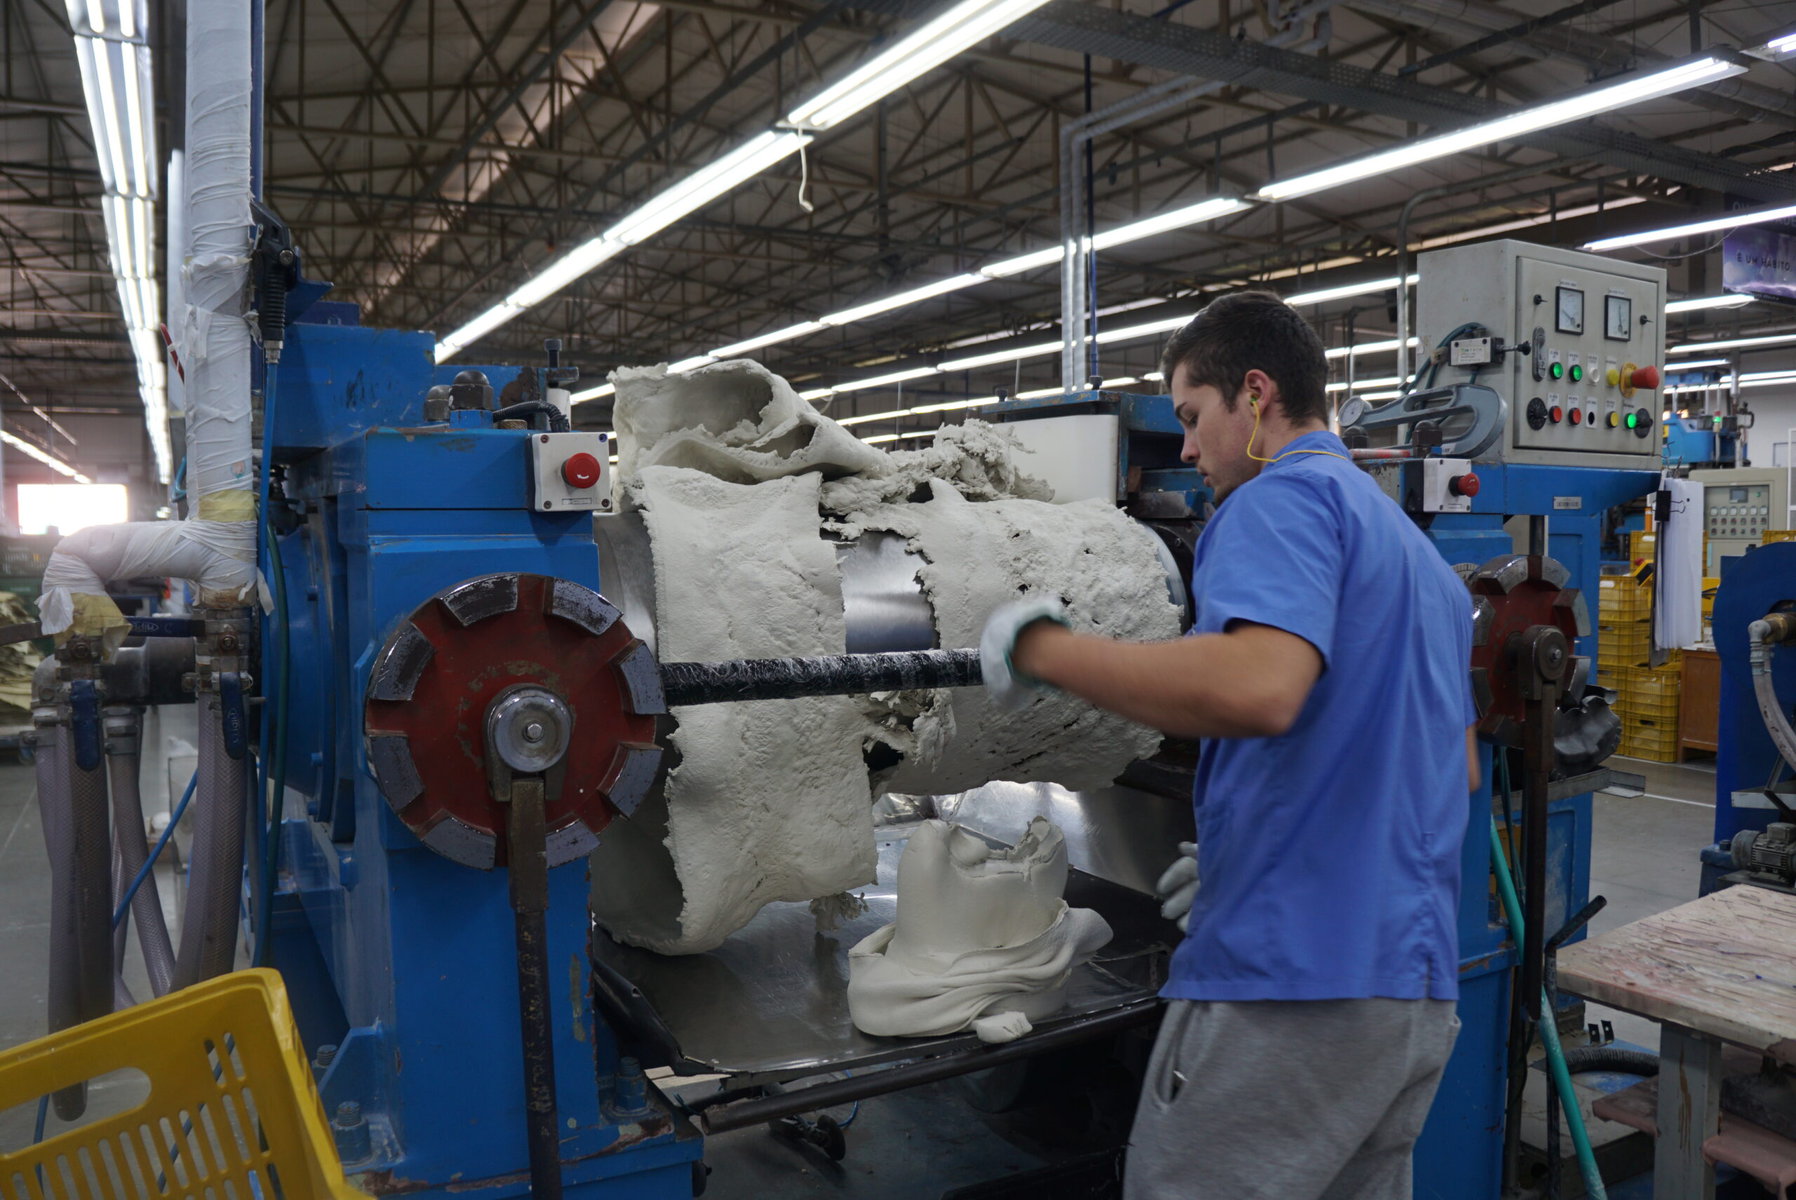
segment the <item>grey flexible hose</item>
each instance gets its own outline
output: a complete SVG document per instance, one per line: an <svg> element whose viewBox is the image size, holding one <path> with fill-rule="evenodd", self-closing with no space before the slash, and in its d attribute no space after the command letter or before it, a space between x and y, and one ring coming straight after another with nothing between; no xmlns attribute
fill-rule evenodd
<svg viewBox="0 0 1796 1200"><path fill-rule="evenodd" d="M87 771L74 762L72 756L65 761L69 774L68 798L73 845L72 854L76 938L80 968L79 1001L82 1020L91 1020L114 1011L114 958L111 920L112 902L110 817L105 770L100 764Z"/></svg>
<svg viewBox="0 0 1796 1200"><path fill-rule="evenodd" d="M1796 767L1796 733L1779 703L1771 670L1771 653L1774 640L1771 622L1764 620L1751 622L1747 630L1750 647L1750 663L1756 700L1769 736L1787 764Z"/></svg>
<svg viewBox="0 0 1796 1200"><path fill-rule="evenodd" d="M50 956L48 986L48 1030L54 1033L80 1024L79 985L80 970L72 890L73 874L73 847L66 787L68 747L65 727L56 721L53 709L34 712L37 740L34 758L40 818L51 869L50 926ZM53 1098L56 1115L64 1121L74 1121L85 1113L85 1083L79 1083L55 1093Z"/></svg>
<svg viewBox="0 0 1796 1200"><path fill-rule="evenodd" d="M127 744L121 741L121 752L108 754L114 830L122 878L113 892L115 907L126 885L136 876L149 854L140 789L140 712L132 711L133 730ZM145 876L132 900L129 920L119 923L120 934L134 921L153 995L159 997L169 992L175 973L175 956L154 871Z"/></svg>
<svg viewBox="0 0 1796 1200"><path fill-rule="evenodd" d="M199 696L198 750L199 757L187 906L183 921L174 985L178 988L230 971L234 964L242 883L247 759L232 759L226 752L223 725L223 706L216 691Z"/></svg>

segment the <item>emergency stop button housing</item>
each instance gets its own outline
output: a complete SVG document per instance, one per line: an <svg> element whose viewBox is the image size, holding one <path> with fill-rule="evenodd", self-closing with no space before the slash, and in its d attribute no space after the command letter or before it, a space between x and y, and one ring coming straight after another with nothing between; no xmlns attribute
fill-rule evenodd
<svg viewBox="0 0 1796 1200"><path fill-rule="evenodd" d="M533 432L528 435L529 459L532 481L532 508L539 512L578 510L607 512L611 507L608 459L611 453L607 434L582 432Z"/></svg>

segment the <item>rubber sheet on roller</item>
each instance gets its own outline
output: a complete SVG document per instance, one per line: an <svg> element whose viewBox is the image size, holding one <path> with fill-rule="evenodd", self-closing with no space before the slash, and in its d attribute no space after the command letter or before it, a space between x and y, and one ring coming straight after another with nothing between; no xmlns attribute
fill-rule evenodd
<svg viewBox="0 0 1796 1200"><path fill-rule="evenodd" d="M867 912L822 934L806 903L772 903L715 951L671 958L617 943L595 924L591 945L601 1014L625 1027L622 1040L652 1058L662 1057L681 1074L721 1073L787 1079L979 1047L971 1032L939 1038L878 1038L861 1033L850 1021L846 994L849 948L895 917L895 874L909 829L901 826L879 829L877 882L863 890ZM1072 906L1094 908L1109 922L1116 936L1092 961L1076 969L1069 983L1067 1008L1035 1026L1039 1030L1150 1000L1159 990L1176 928L1160 916L1154 898L1074 869L1070 873L1065 900Z"/></svg>

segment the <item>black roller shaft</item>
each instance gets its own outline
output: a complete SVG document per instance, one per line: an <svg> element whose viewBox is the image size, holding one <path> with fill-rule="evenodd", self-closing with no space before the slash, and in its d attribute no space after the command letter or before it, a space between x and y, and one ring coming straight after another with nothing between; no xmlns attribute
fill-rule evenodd
<svg viewBox="0 0 1796 1200"><path fill-rule="evenodd" d="M947 651L937 650L695 663L665 663L660 668L666 702L674 706L934 688L979 686L983 678L977 650L965 649Z"/></svg>

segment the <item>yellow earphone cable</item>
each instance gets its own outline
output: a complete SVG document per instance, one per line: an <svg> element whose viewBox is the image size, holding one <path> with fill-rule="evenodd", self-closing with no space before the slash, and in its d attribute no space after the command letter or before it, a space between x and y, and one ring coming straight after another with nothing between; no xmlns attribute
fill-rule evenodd
<svg viewBox="0 0 1796 1200"><path fill-rule="evenodd" d="M1251 394L1250 403L1255 415L1255 422L1246 448L1247 456L1252 460L1267 464L1273 464L1295 455L1322 455L1352 461L1349 456L1322 449L1307 449L1291 450L1272 458L1263 457L1254 453L1252 448L1259 432L1261 416L1258 394Z"/></svg>

